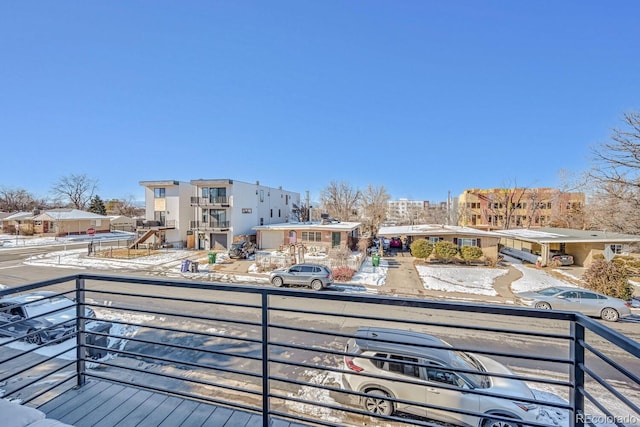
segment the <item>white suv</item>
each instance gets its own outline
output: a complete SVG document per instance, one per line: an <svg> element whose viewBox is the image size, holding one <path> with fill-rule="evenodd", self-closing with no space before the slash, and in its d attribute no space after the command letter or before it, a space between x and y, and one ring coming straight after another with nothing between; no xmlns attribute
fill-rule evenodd
<svg viewBox="0 0 640 427"><path fill-rule="evenodd" d="M527 421L536 422L540 412L533 393L523 381L490 374L514 375L507 367L487 357L449 349L450 345L438 338L427 334L396 329L364 327L357 330L355 339L350 339L346 345L344 362L347 373L343 373L343 383L346 389L368 394L359 400L365 410L375 415L390 415L397 411L464 426L493 427L517 427L526 425ZM504 396L500 397L470 392L472 390ZM405 401L396 403L392 399Z"/></svg>

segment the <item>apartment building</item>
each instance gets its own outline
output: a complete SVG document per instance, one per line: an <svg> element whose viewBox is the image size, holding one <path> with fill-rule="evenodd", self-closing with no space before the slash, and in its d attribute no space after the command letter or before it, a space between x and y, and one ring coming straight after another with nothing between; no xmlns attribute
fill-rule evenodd
<svg viewBox="0 0 640 427"><path fill-rule="evenodd" d="M578 192L565 192L552 188L496 188L492 189L467 189L458 197L458 225L488 230L496 229L552 227L581 228L583 221L583 211L585 203L585 194Z"/></svg>
<svg viewBox="0 0 640 427"><path fill-rule="evenodd" d="M300 193L262 185L258 182L250 183L229 179L196 179L189 182L171 181L141 181L140 185L145 186L145 223L138 230L138 244L149 239L155 245L170 245L204 250L228 248L236 237L255 234L253 227L261 225L286 222L291 219L294 204L300 205Z"/></svg>
<svg viewBox="0 0 640 427"><path fill-rule="evenodd" d="M446 202L431 202L424 200L410 200L405 198L401 198L397 200L388 201L387 212L387 222L397 224L402 224L406 225L417 224L428 222L433 223L446 224L449 217L448 210L449 204Z"/></svg>

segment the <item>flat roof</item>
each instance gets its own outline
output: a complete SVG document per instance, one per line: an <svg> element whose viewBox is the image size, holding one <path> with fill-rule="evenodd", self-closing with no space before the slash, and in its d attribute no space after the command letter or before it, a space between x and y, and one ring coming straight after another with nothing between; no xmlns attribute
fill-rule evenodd
<svg viewBox="0 0 640 427"><path fill-rule="evenodd" d="M252 227L253 230L279 230L298 229L321 230L353 230L361 226L361 223L357 222L330 222L324 224L320 222L287 222L281 223Z"/></svg>
<svg viewBox="0 0 640 427"><path fill-rule="evenodd" d="M382 236L421 236L426 235L430 236L455 235L462 235L478 237L488 237L499 238L503 237L495 233L468 227L448 225L432 224L423 224L419 225L391 226L381 227L378 231L377 235Z"/></svg>
<svg viewBox="0 0 640 427"><path fill-rule="evenodd" d="M618 242L630 243L635 242L640 242L640 236L634 235L603 231L585 230L546 227L537 229L519 229L497 230L493 232L502 236L502 237L537 243L580 243L603 242L605 243Z"/></svg>

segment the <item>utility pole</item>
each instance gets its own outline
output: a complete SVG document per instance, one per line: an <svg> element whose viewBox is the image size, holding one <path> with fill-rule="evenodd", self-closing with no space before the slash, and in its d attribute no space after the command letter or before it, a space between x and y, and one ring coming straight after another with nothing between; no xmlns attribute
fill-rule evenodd
<svg viewBox="0 0 640 427"><path fill-rule="evenodd" d="M446 221L447 225L452 225L450 224L451 220L451 193L449 189L447 199L447 216Z"/></svg>
<svg viewBox="0 0 640 427"><path fill-rule="evenodd" d="M310 201L309 190L306 190L306 199L307 217L307 222L311 222L311 210Z"/></svg>

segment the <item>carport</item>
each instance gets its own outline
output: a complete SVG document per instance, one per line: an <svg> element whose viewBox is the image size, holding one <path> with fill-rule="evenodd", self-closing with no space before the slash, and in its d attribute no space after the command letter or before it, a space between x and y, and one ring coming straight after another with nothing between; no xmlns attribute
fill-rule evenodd
<svg viewBox="0 0 640 427"><path fill-rule="evenodd" d="M553 252L564 252L573 256L575 264L579 266L588 266L598 254L603 255L606 248L610 248L615 255L632 255L634 247L640 243L640 236L602 231L566 229L562 228L541 228L539 229L523 229L493 230L502 237L500 244L505 247L527 252L538 255L542 258L542 264L547 265Z"/></svg>

